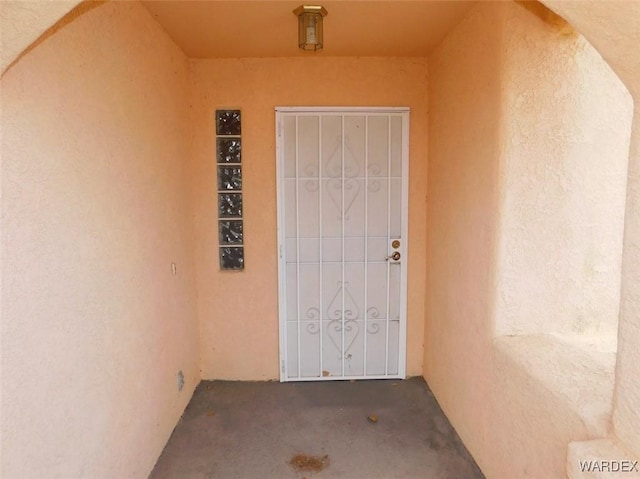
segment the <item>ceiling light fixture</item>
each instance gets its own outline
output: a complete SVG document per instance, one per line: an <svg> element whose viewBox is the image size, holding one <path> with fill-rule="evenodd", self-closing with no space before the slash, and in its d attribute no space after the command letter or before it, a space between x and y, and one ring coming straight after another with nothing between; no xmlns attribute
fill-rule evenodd
<svg viewBox="0 0 640 479"><path fill-rule="evenodd" d="M316 5L301 5L292 12L298 17L298 43L300 49L308 51L315 51L323 48L323 17L327 15L327 11L324 7Z"/></svg>

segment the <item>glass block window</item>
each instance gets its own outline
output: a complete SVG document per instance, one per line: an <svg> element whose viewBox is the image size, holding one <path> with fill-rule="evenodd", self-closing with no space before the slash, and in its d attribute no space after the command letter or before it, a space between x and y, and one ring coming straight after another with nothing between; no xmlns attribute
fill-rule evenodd
<svg viewBox="0 0 640 479"><path fill-rule="evenodd" d="M218 193L219 218L228 218L232 217L241 218L242 216L242 193L233 193L229 194L225 193Z"/></svg>
<svg viewBox="0 0 640 479"><path fill-rule="evenodd" d="M241 136L241 115L240 110L216 110L216 134L219 135Z"/></svg>
<svg viewBox="0 0 640 479"><path fill-rule="evenodd" d="M219 241L220 245L243 245L243 220L219 220Z"/></svg>
<svg viewBox="0 0 640 479"><path fill-rule="evenodd" d="M239 191L242 189L242 183L241 166L218 166L218 191L230 191L228 190Z"/></svg>
<svg viewBox="0 0 640 479"><path fill-rule="evenodd" d="M241 161L241 138L237 138L217 137L217 163L235 163L239 164Z"/></svg>
<svg viewBox="0 0 640 479"><path fill-rule="evenodd" d="M240 270L244 268L244 254L243 247L241 246L239 247L220 247L220 259L221 269L228 270Z"/></svg>
<svg viewBox="0 0 640 479"><path fill-rule="evenodd" d="M243 199L242 194L242 175L241 158L242 154L241 123L241 110L216 110L215 115L216 144L217 186L218 227L218 241L220 268L224 270L242 270L244 265Z"/></svg>

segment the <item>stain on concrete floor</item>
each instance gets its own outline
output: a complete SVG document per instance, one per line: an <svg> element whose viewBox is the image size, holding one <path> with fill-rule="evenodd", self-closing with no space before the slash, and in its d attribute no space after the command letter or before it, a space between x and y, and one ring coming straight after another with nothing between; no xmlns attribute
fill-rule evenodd
<svg viewBox="0 0 640 479"><path fill-rule="evenodd" d="M150 479L374 479L480 479L484 477L444 415L422 377L406 380L304 382L298 383L203 381L198 387L151 474ZM297 455L326 460L318 470L303 470L290 464Z"/></svg>
<svg viewBox="0 0 640 479"><path fill-rule="evenodd" d="M321 456L311 456L304 454L295 454L288 463L298 472L319 472L327 467L330 464L329 455Z"/></svg>

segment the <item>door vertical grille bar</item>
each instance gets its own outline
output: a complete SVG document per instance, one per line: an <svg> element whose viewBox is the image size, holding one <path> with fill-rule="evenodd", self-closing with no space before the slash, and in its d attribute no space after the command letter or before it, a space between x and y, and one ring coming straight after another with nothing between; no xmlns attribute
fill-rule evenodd
<svg viewBox="0 0 640 479"><path fill-rule="evenodd" d="M406 375L407 315L407 297L408 253L408 231L409 175L409 112L401 114L402 141L401 156L401 189L402 193L401 202L402 219L401 222L401 234L404 246L402 250L403 258L401 266L400 308L399 327L398 374L404 377ZM403 359L400 358L401 352Z"/></svg>
<svg viewBox="0 0 640 479"><path fill-rule="evenodd" d="M364 126L365 137L364 158L365 164L364 173L365 171L364 190L365 196L364 200L365 204L364 209L364 220L365 224L364 239L364 305L363 309L364 313L364 336L363 359L363 375L367 376L367 350L368 328L368 259L368 192L369 182L368 131L368 115L364 115L365 127Z"/></svg>
<svg viewBox="0 0 640 479"><path fill-rule="evenodd" d="M279 256L278 261L279 289L281 289L281 295L279 298L279 302L284 305L288 304L288 283L286 279L286 264L284 246L286 235L283 218L285 215L282 210L285 203L285 171L286 155L282 149L282 145L286 144L286 134L284 126L284 116L280 113L276 111L277 131L277 173L278 227ZM289 349L286 345L289 332L287 325L287 312L286 308L280 311L280 346L281 354L280 361L281 373L280 380L285 381L289 379Z"/></svg>
<svg viewBox="0 0 640 479"><path fill-rule="evenodd" d="M389 248L391 237L391 154L391 116L387 116L387 121L387 252ZM389 343L390 307L390 301L391 297L390 292L390 274L391 262L388 258L387 263L387 276L386 293L387 297L386 326L385 351L385 375L388 375Z"/></svg>
<svg viewBox="0 0 640 479"><path fill-rule="evenodd" d="M300 308L300 257L299 208L300 204L299 199L299 139L298 116L295 116L295 184L296 206L296 290L297 332L297 362L298 368L297 373L298 377L302 377L301 370L301 364L300 337L301 333Z"/></svg>
<svg viewBox="0 0 640 479"><path fill-rule="evenodd" d="M344 163L345 157L345 117L343 114L341 117L341 200L341 210L342 208L341 220L342 266L341 276L342 278L342 290L341 326L341 340L342 344L341 363L341 375L345 376L345 333L346 325L345 321L346 317L345 308L345 291L346 287L345 280L345 263L346 259L345 250L345 185L345 167Z"/></svg>
<svg viewBox="0 0 640 479"><path fill-rule="evenodd" d="M319 206L319 219L318 217L319 226L318 238L319 246L319 311L320 309L319 318L320 323L319 328L319 339L320 343L319 352L319 377L323 377L323 334L324 330L323 325L324 312L323 299L323 239L322 216L323 212L322 203L323 198L322 191L322 179L323 175L322 162L322 116L318 114L318 181L319 183L318 188L319 196L318 200Z"/></svg>

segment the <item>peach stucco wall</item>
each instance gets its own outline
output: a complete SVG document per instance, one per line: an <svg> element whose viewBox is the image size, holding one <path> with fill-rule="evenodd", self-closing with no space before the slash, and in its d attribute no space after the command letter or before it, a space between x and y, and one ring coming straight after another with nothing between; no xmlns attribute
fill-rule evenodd
<svg viewBox="0 0 640 479"><path fill-rule="evenodd" d="M275 106L406 106L411 107L409 205L409 250L411 257L408 273L408 326L407 371L409 375L421 375L422 362L425 272L425 206L427 154L427 60L418 58L318 58L294 58L219 60L191 60L191 104L194 129L193 203L196 226L196 258L198 266L198 303L203 377L233 379L272 379L278 377L278 338L275 127ZM240 107L243 117L243 174L246 268L243 272L220 272L218 264L216 223L214 115L215 108Z"/></svg>
<svg viewBox="0 0 640 479"><path fill-rule="evenodd" d="M443 409L483 470L488 471L489 462L486 426L492 374L490 349L492 337L491 324L493 289L493 270L498 219L498 167L501 113L500 101L501 83L500 75L502 42L505 8L501 3L487 2L474 7L461 23L453 29L429 57L429 159L427 225L427 273L424 375Z"/></svg>
<svg viewBox="0 0 640 479"><path fill-rule="evenodd" d="M478 4L429 56L429 154L427 234L427 283L424 374L439 401L487 477L564 477L568 443L609 432L612 393L602 406L606 417L588 422L584 418L587 397L597 394L580 384L588 358L538 336L515 342L494 342L495 327L502 334L556 332L575 332L579 325L596 332L616 325L626 161L628 144L630 105L628 94L590 47L560 24L510 1ZM566 392L553 388L566 373L568 382ZM531 368L537 362L548 366L539 374ZM607 234L592 234L596 224Z"/></svg>
<svg viewBox="0 0 640 479"><path fill-rule="evenodd" d="M81 0L39 0L31 1L5 0L0 3L0 18L2 22L2 33L0 37L0 69L2 73L55 22L78 4Z"/></svg>
<svg viewBox="0 0 640 479"><path fill-rule="evenodd" d="M620 278L629 141L633 108L632 98L617 76L587 41L542 7L535 14L524 8L508 8L502 68L502 117L503 133L500 174L501 206L497 266L496 329L497 335L560 333L584 340L606 337L615 345L620 297Z"/></svg>
<svg viewBox="0 0 640 479"><path fill-rule="evenodd" d="M640 102L636 101L629 170L629 186L627 198L628 211L625 226L625 250L622 283L621 317L618 340L618 360L616 373L615 406L613 420L615 433L639 459L640 456L640 375L638 371L640 362L640 213ZM640 77L637 84L640 86Z"/></svg>
<svg viewBox="0 0 640 479"><path fill-rule="evenodd" d="M189 223L187 179L184 166L188 153L187 59L139 3L115 2L99 6L62 28L24 56L2 77L2 330L2 403L1 408L2 478L102 478L147 477L200 378L192 246ZM176 373L181 369L185 376L185 387L178 393ZM177 275L172 275L171 263L177 263Z"/></svg>
<svg viewBox="0 0 640 479"><path fill-rule="evenodd" d="M621 300L618 339L618 356L614 397L613 432L622 444L622 448L632 451L636 459L640 459L640 374L640 267L640 63L637 47L640 43L640 2L614 1L610 2L590 1L576 3L552 0L544 0L550 7L569 21L586 36L620 77L634 97L635 107L629 161L629 171L624 235Z"/></svg>

